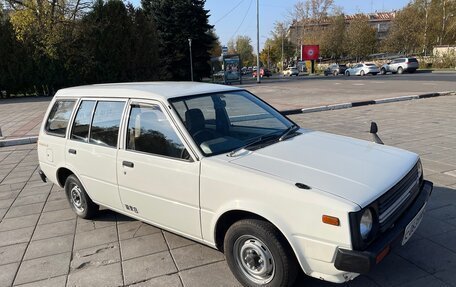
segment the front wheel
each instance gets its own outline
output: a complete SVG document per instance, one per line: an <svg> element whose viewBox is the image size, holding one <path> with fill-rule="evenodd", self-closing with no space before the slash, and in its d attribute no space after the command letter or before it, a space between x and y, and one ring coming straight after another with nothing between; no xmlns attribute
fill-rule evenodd
<svg viewBox="0 0 456 287"><path fill-rule="evenodd" d="M348 70L345 74L346 76L350 76L350 72Z"/></svg>
<svg viewBox="0 0 456 287"><path fill-rule="evenodd" d="M70 175L65 182L65 187L64 187L66 195L71 207L78 216L85 219L89 219L95 216L99 210L99 206L93 202L87 194L84 188L78 178L74 175Z"/></svg>
<svg viewBox="0 0 456 287"><path fill-rule="evenodd" d="M240 283L246 286L253 286L257 287L264 286L292 286L298 273L298 264L293 253L283 237L277 229L271 224L265 221L254 219L244 219L233 224L228 230L225 236L224 245L224 249L227 262L232 272Z"/></svg>
<svg viewBox="0 0 456 287"><path fill-rule="evenodd" d="M403 74L404 71L402 67L399 67L397 71L398 74Z"/></svg>
<svg viewBox="0 0 456 287"><path fill-rule="evenodd" d="M382 68L380 72L381 75L385 75L386 73L386 69L384 68Z"/></svg>
<svg viewBox="0 0 456 287"><path fill-rule="evenodd" d="M364 70L361 70L360 75L360 76L364 76L365 74Z"/></svg>

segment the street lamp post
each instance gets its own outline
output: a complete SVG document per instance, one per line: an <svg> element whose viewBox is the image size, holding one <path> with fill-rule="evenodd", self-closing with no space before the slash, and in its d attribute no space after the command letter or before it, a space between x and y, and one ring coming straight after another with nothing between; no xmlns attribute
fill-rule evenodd
<svg viewBox="0 0 456 287"><path fill-rule="evenodd" d="M259 10L259 0L257 0L257 83L260 83L260 65L259 50L260 52L259 45Z"/></svg>
<svg viewBox="0 0 456 287"><path fill-rule="evenodd" d="M192 54L192 39L190 38L188 38L189 48L190 65L191 75L191 81L193 82L194 78L193 80L193 71Z"/></svg>

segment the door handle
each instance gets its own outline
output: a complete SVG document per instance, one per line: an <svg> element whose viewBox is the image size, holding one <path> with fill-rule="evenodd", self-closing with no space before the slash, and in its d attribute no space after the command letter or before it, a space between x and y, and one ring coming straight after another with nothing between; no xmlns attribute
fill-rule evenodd
<svg viewBox="0 0 456 287"><path fill-rule="evenodd" d="M126 167L132 168L134 167L134 163L132 162L126 161L124 161L123 160L122 165Z"/></svg>
<svg viewBox="0 0 456 287"><path fill-rule="evenodd" d="M67 151L71 154L76 154L77 153L75 149L70 149Z"/></svg>

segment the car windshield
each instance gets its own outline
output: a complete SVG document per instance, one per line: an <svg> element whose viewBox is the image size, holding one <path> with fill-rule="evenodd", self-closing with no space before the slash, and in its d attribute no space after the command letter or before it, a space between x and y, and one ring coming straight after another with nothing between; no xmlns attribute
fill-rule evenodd
<svg viewBox="0 0 456 287"><path fill-rule="evenodd" d="M371 63L369 64L364 64L367 66L374 66L376 65Z"/></svg>
<svg viewBox="0 0 456 287"><path fill-rule="evenodd" d="M292 122L268 105L256 97L246 91L232 91L228 92L224 92L174 98L169 100L171 104L178 114L181 120L192 138L204 155L209 156L236 151L244 147L252 149L275 143L282 139L283 134L287 137L294 135L290 130L295 131L299 128Z"/></svg>

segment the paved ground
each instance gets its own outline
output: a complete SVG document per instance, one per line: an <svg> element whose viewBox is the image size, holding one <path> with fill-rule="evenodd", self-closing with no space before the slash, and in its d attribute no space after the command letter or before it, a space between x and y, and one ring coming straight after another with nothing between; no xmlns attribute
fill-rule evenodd
<svg viewBox="0 0 456 287"><path fill-rule="evenodd" d="M93 221L76 218L70 209L60 188L49 184L42 183L36 173L37 158L35 145L0 148L0 286L216 286L238 286L227 266L221 253L153 227L106 210ZM425 218L417 232L405 247L390 254L379 268L344 285L347 286L456 286L456 182L456 96L443 97L299 115L291 117L303 126L369 140L368 128L370 120L375 120L379 125L381 138L388 144L416 151L422 156L426 178L434 181L435 187ZM301 276L296 286L316 286L331 287L340 286Z"/></svg>
<svg viewBox="0 0 456 287"><path fill-rule="evenodd" d="M285 110L356 101L379 99L399 96L448 91L456 91L456 73L417 73L411 74L378 76L352 77L340 76L336 77L312 76L304 76L288 78L278 77L263 80L258 86L251 81L242 86L265 100L280 110ZM24 99L0 100L0 128L7 139L37 135L44 114L51 98L29 98Z"/></svg>

